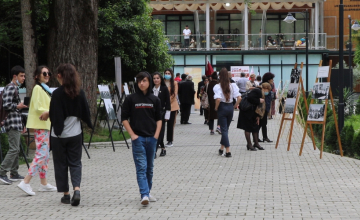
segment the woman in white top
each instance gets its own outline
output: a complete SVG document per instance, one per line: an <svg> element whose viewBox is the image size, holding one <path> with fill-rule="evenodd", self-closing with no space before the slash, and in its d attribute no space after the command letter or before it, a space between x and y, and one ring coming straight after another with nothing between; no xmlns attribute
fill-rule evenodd
<svg viewBox="0 0 360 220"><path fill-rule="evenodd" d="M228 72L227 68L222 68L219 75L220 77L220 82L213 89L214 93L215 105L215 109L217 112L218 118L218 122L220 126L221 130L221 142L220 140L221 147L219 150L219 155L222 155L226 157L231 157L230 146L228 135L228 131L230 124L232 120L234 110L239 104L241 100L241 94L239 93L239 89L235 83L230 83ZM233 105L233 98L237 99L235 105ZM224 153L224 148L226 149L226 153Z"/></svg>

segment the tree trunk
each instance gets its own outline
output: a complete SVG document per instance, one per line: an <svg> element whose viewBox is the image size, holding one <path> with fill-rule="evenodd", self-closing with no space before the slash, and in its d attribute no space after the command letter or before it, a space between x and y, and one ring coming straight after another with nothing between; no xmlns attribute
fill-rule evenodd
<svg viewBox="0 0 360 220"><path fill-rule="evenodd" d="M34 31L32 26L31 17L32 12L31 4L31 0L22 0L21 3L21 14L22 24L23 42L25 71L26 75L26 84L27 96L30 96L32 88L33 88L34 84L33 74L37 66L36 57L35 42L36 40L34 35Z"/></svg>
<svg viewBox="0 0 360 220"><path fill-rule="evenodd" d="M90 109L92 119L94 119L96 113L97 81L98 74L97 70L98 58L98 35L97 30L98 8L98 0L53 0L50 6L50 23L48 51L48 60L49 68L55 73L58 65L62 63L70 63L74 65L79 73L82 83L82 87L86 94Z"/></svg>

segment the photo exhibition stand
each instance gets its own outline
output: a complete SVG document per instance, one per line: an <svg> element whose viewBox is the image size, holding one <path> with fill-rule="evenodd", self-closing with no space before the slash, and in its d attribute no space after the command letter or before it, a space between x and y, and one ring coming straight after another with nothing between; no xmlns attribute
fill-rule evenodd
<svg viewBox="0 0 360 220"><path fill-rule="evenodd" d="M304 145L304 141L307 131L307 127L312 125L313 124L321 124L322 126L322 133L321 144L320 155L320 159L322 159L323 148L324 142L325 132L327 113L328 102L328 98L326 94L325 101L325 106L323 120L321 121L314 121L307 119L304 131L303 137L299 154L299 156L301 156ZM336 130L339 147L341 156L343 156L343 152L341 142L338 126L338 123L335 110L333 97L331 87L330 85L328 90L330 97L330 101L332 106L333 114ZM331 75L332 60L330 60L327 75L327 83L330 83ZM319 78L324 78L324 77L319 76L319 70L318 73L315 83L318 83ZM313 144L315 146L314 136L313 132L311 132ZM314 101L314 97L313 97L311 101L310 106L310 108ZM319 67L323 66L322 65L322 61L320 61ZM309 116L309 110L307 107L307 112ZM314 92L313 91L313 96L314 96Z"/></svg>
<svg viewBox="0 0 360 220"><path fill-rule="evenodd" d="M293 128L294 126L294 122L296 118L296 111L297 111L300 94L299 91L301 90L306 108L307 112L308 110L307 102L306 100L306 96L303 84L302 76L301 75L303 67L303 61L301 64L300 70L300 74L297 84L298 82L295 105L294 105L292 113L286 113L286 111L283 111L280 127L277 140L276 142L275 149L279 148L278 147L279 141L281 137L283 127L284 128L285 128L284 123L287 121L291 121L288 143L287 151L289 151L291 142ZM310 124L310 128L312 135L312 136L314 139L312 126ZM295 63L294 68L294 70L297 70L297 63ZM314 147L314 151L316 149L315 142L313 138ZM286 109L286 105L285 103L285 107ZM292 117L289 116L292 115Z"/></svg>
<svg viewBox="0 0 360 220"><path fill-rule="evenodd" d="M98 120L99 113L101 110L102 104L104 104L103 106L106 112L105 116L105 120L108 127L110 139L112 144L113 150L115 153L115 149L112 134L112 129L116 121L120 126L121 124L116 116L116 113L113 107L111 94L110 93L109 87L105 85L98 85L98 87L100 94L100 102L97 108L97 111L94 122L94 126L96 126L97 118ZM119 130L122 135L128 148L129 148L125 135L122 129ZM94 133L94 129L91 134L88 146L88 150L90 147L91 141ZM110 120L114 120L114 123L111 128L110 124Z"/></svg>

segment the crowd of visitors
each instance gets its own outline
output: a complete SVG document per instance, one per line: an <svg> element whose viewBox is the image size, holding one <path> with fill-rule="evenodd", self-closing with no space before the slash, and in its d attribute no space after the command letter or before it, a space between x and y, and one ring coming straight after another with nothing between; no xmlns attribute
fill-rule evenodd
<svg viewBox="0 0 360 220"><path fill-rule="evenodd" d="M230 145L228 131L233 118L234 109L239 109L237 128L244 130L248 151L265 150L258 142L272 142L267 135L267 121L273 114L275 95L274 74L267 72L263 77L252 74L248 78L245 73L241 73L241 78L236 82L231 78L231 74L226 68L222 68L219 73L214 72L208 77L203 75L196 92L191 75L177 73L175 78L171 68L165 70L163 74L156 72L151 75L144 71L136 75L137 90L126 97L121 110L121 121L131 138L133 159L135 164L137 181L142 205L146 205L157 200L150 193L152 185L154 162L158 148L161 148L160 157L167 156L166 147L172 147L177 114L181 113L180 124L190 125L189 119L192 105L195 97L201 100L201 108L200 115L204 115L204 124L208 126L210 135L214 135L215 120L217 119L216 131L221 135L220 142L219 155L226 157L231 157ZM89 107L80 83L80 77L74 66L70 64L61 64L56 71L56 77L61 86L53 92L47 85L52 74L47 66L39 66L33 74L35 82L32 91L28 117L24 124L20 110L28 107L21 102L18 93L18 88L25 80L25 70L18 65L12 69L12 82L6 86L2 98L4 103L3 107L10 113L3 123L9 138L9 150L0 167L0 181L10 185L14 181L22 180L18 187L29 195L36 195L30 185L30 180L38 173L40 177L40 186L39 191L57 191L63 193L61 203L77 206L80 204L80 190L82 171L81 159L83 140L81 121L85 122L89 128L93 128L90 118ZM20 140L20 134L27 128L33 128L36 148L35 156L26 176L21 176L18 172L18 159ZM47 174L50 149L52 150L55 175L56 187L48 183L46 178ZM68 170L69 171L74 192L71 198L69 190ZM167 145L164 144L165 126L167 124ZM263 140L258 137L261 128ZM10 171L10 178L5 174ZM250 140L252 134L254 145Z"/></svg>

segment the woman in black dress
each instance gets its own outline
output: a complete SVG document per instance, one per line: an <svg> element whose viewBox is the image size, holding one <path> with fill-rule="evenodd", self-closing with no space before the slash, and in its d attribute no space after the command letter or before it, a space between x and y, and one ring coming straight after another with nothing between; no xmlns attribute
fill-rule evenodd
<svg viewBox="0 0 360 220"><path fill-rule="evenodd" d="M246 111L240 110L240 115L239 113L237 128L244 130L247 143L247 150L256 151L256 147L260 150L265 150L259 145L258 140L259 122L262 117L267 117L264 115L265 109L265 94L271 90L271 86L267 83L264 83L261 85L262 89L256 88L254 89L248 94L247 99L254 107ZM252 145L250 137L250 133L254 134L253 135L254 145Z"/></svg>
<svg viewBox="0 0 360 220"><path fill-rule="evenodd" d="M165 156L166 152L164 144L165 122L169 120L171 111L170 98L169 90L168 89L161 74L158 72L156 72L152 74L153 80L153 91L154 95L158 97L160 99L161 105L162 125L157 144L156 152L160 145L161 151L160 156ZM156 155L155 153L155 157L156 159Z"/></svg>

